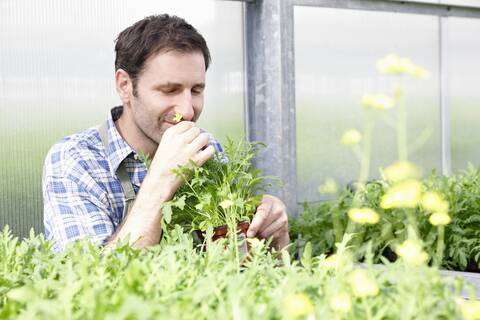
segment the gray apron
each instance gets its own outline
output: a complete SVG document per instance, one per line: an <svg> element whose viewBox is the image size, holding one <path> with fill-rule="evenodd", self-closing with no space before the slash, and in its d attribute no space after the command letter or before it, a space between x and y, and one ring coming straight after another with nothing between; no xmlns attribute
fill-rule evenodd
<svg viewBox="0 0 480 320"><path fill-rule="evenodd" d="M126 217L130 210L132 206L136 196L134 189L126 169L125 161L122 161L118 167L116 173L117 176L120 181L121 185L125 198L123 214L122 219ZM105 153L107 153L109 143L108 138L107 126L107 122L105 122L97 127L100 135L100 138L103 144L105 149Z"/></svg>

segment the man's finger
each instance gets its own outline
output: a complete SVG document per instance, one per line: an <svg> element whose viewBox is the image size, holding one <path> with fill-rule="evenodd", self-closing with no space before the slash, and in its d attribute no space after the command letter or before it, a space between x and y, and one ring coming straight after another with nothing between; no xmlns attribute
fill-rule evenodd
<svg viewBox="0 0 480 320"><path fill-rule="evenodd" d="M209 136L207 133L203 132L204 133L200 133L189 145L190 148L192 152L196 152L204 147L208 144L209 140Z"/></svg>
<svg viewBox="0 0 480 320"><path fill-rule="evenodd" d="M280 250L286 247L290 242L290 238L288 232L288 230L285 230L285 232L281 231L281 232L276 234L272 241L272 245L278 250Z"/></svg>
<svg viewBox="0 0 480 320"><path fill-rule="evenodd" d="M270 201L263 201L258 207L255 215L253 219L247 232L247 237L254 237L256 234L268 217L269 214L272 207L272 202Z"/></svg>
<svg viewBox="0 0 480 320"><path fill-rule="evenodd" d="M263 221L263 222L259 229L258 228L257 234L260 234L279 218L281 217L282 213L281 208L277 207L273 201L268 217Z"/></svg>
<svg viewBox="0 0 480 320"><path fill-rule="evenodd" d="M165 133L168 132L175 134L180 134L186 131L195 126L195 123L190 121L182 121L169 128L165 131Z"/></svg>
<svg viewBox="0 0 480 320"><path fill-rule="evenodd" d="M288 227L288 219L285 215L281 215L278 219L274 220L271 224L264 229L259 232L260 237L267 239L270 237L275 235L278 231L282 230L286 230Z"/></svg>
<svg viewBox="0 0 480 320"><path fill-rule="evenodd" d="M196 165L201 166L209 159L213 156L215 152L215 148L211 145L209 146L203 150L199 151L192 159L192 160Z"/></svg>
<svg viewBox="0 0 480 320"><path fill-rule="evenodd" d="M189 129L182 134L184 140L186 144L190 143L196 138L200 135L201 131L198 127L194 126Z"/></svg>

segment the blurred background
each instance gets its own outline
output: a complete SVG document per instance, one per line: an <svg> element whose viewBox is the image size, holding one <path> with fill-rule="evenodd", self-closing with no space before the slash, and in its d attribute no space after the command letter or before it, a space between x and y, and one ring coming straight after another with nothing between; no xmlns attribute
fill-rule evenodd
<svg viewBox="0 0 480 320"><path fill-rule="evenodd" d="M43 230L41 182L43 161L50 147L62 137L98 124L106 119L110 108L121 103L114 88L114 41L120 31L148 15L166 13L182 16L205 36L214 61L207 74L206 102L200 125L224 142L227 136L236 139L245 137L245 97L246 93L244 16L246 1L184 0L166 1L86 0L79 2L55 0L1 0L0 9L0 227L8 223L15 234L24 236L32 226L38 233ZM358 166L348 148L338 143L344 130L362 125L360 100L364 93L385 91L391 87L391 80L377 74L375 62L390 52L407 57L430 71L428 80L410 80L406 81L409 137L411 141L428 132L428 140L412 156L412 160L422 166L426 172L436 169L442 171L441 130L449 130L451 171L456 172L466 168L468 161L477 166L480 159L480 130L477 124L480 118L480 19L365 10L358 10L295 5L293 9L295 68L296 166L298 202L323 200L316 188L329 176L344 184L356 178ZM394 131L379 124L375 132L371 174L378 177L378 168L390 164L396 157ZM442 125L440 110L442 96L446 97L449 110L449 123ZM479 0L441 1L472 8L480 7ZM441 78L446 86L441 96ZM421 1L435 3L440 1Z"/></svg>
<svg viewBox="0 0 480 320"><path fill-rule="evenodd" d="M440 41L440 17L414 14L306 7L295 7L295 58L297 137L297 175L300 201L320 199L315 185L329 176L345 184L355 178L354 172L358 172L359 166L350 149L339 144L339 139L348 127L362 128L362 109L359 104L364 93L391 92L393 78L377 73L376 62L388 53L395 53L402 57L407 57L428 70L430 75L426 80L406 79L405 85L409 143L411 143L425 131L431 132L427 141L415 152L411 154L411 160L421 166L426 174L433 169L442 172L441 162L440 67L444 67L445 93L450 115L451 171L456 172L466 168L469 161L478 166L480 158L480 131L477 124L480 120L480 19L443 17L442 45ZM395 132L385 124L378 124L374 133L371 172L378 177L378 167L390 165L397 157ZM441 65L440 57L442 53L444 60ZM469 1L477 3L480 7L480 1Z"/></svg>

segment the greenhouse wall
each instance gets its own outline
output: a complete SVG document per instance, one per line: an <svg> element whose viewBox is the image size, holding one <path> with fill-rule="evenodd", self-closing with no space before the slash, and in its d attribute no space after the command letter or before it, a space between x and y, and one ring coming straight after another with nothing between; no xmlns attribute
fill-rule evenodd
<svg viewBox="0 0 480 320"><path fill-rule="evenodd" d="M222 141L228 136L237 139L244 135L243 8L240 2L206 0L198 1L143 1L141 5L131 1L95 1L67 2L59 0L40 1L30 0L7 0L0 3L0 122L1 153L0 160L0 227L8 223L15 234L26 236L32 226L37 232L43 231L41 182L43 162L50 147L62 137L96 125L106 119L110 108L120 104L114 83L114 41L121 30L148 15L166 13L181 16L195 26L206 38L213 57L213 62L208 73L205 108L199 125L212 133Z"/></svg>
<svg viewBox="0 0 480 320"><path fill-rule="evenodd" d="M269 146L255 164L267 173L279 176L285 184L273 188L272 192L285 199L291 215L299 213L298 204L304 201L321 201L325 199L316 188L331 176L343 185L355 180L358 167L348 150L338 143L344 130L361 124L359 101L364 93L380 91L390 86L389 80L376 74L375 62L389 52L408 57L429 70L430 78L424 81L406 82L409 136L414 145L411 156L427 173L434 169L447 174L465 169L469 161L478 166L479 157L480 131L476 125L480 101L480 62L480 4L476 1L378 1L278 0L234 1L195 0L187 1L144 1L141 5L128 1L84 1L80 3L59 1L5 0L0 3L0 105L0 134L2 146L0 176L0 227L8 223L17 235L26 235L31 227L42 232L41 174L44 158L50 146L64 136L97 124L106 118L109 108L120 103L113 83L114 41L120 30L145 16L164 12L181 16L194 25L205 37L212 52L213 64L207 74L206 107L199 124L223 141L228 137L265 141ZM376 129L373 151L375 155L370 169L373 178L378 177L378 169L396 159L393 132L383 125Z"/></svg>

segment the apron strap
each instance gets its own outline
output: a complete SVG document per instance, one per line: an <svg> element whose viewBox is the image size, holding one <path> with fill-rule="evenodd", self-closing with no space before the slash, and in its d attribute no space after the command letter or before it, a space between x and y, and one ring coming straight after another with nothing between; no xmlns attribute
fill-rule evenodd
<svg viewBox="0 0 480 320"><path fill-rule="evenodd" d="M120 181L122 189L124 193L125 197L125 202L123 216L124 217L127 215L132 206L136 196L135 192L127 171L126 166L124 161L122 161L117 169L116 173ZM107 122L103 122L101 125L97 126L101 140L104 146L106 154L109 146L108 140Z"/></svg>

